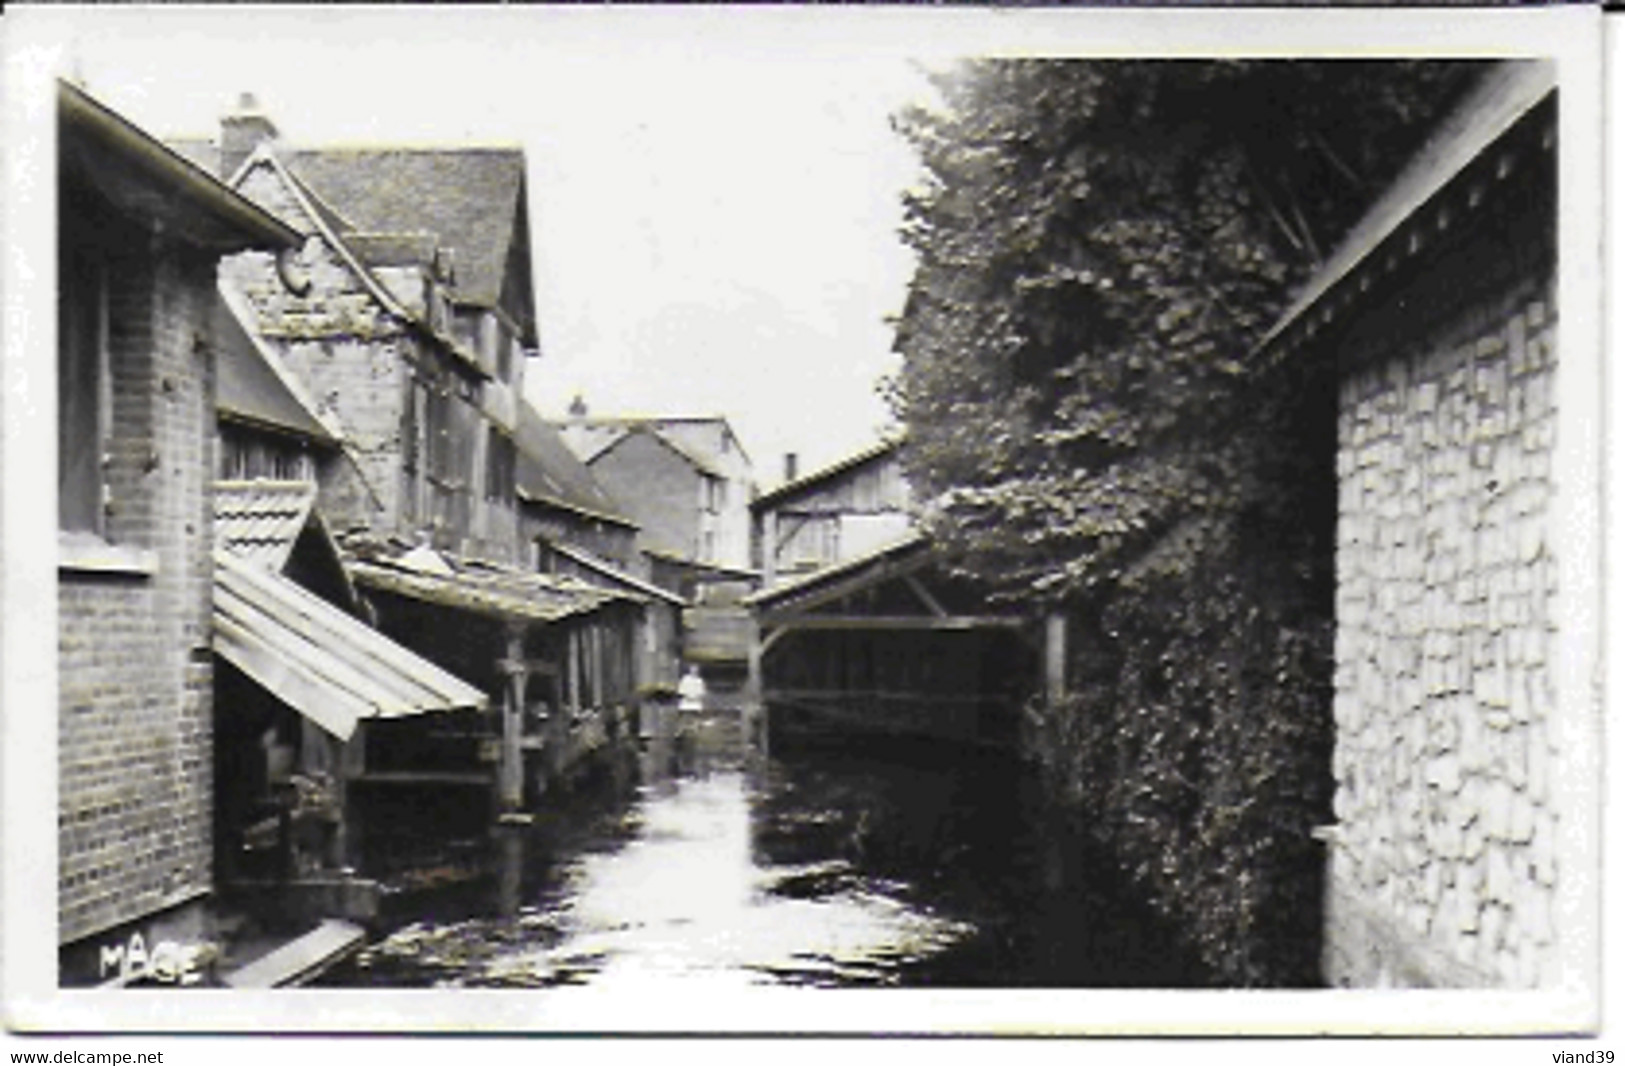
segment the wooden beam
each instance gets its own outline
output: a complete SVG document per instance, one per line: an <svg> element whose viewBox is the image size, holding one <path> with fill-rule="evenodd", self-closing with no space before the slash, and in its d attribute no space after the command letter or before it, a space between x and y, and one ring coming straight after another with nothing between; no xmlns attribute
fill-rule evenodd
<svg viewBox="0 0 1625 1066"><path fill-rule="evenodd" d="M511 674L523 672L533 676L555 676L558 672L558 666L551 660L532 658L511 658L505 657L497 660L497 668L499 672Z"/></svg>
<svg viewBox="0 0 1625 1066"><path fill-rule="evenodd" d="M786 597L783 605L774 607L771 613L776 616L792 611L801 612L843 599L855 592L913 573L929 564L929 558L923 552L915 557L880 562L846 577L801 594L792 594Z"/></svg>
<svg viewBox="0 0 1625 1066"><path fill-rule="evenodd" d="M761 640L758 654L764 658L770 649L784 637L789 630L782 629L776 629L764 636Z"/></svg>
<svg viewBox="0 0 1625 1066"><path fill-rule="evenodd" d="M1046 699L1053 706L1066 696L1066 666L1067 620L1065 615L1059 612L1052 612L1045 619L1044 676Z"/></svg>
<svg viewBox="0 0 1625 1066"><path fill-rule="evenodd" d="M780 632L791 630L860 631L916 630L935 631L971 631L979 629L1019 629L1027 624L1027 619L1010 616L965 616L951 615L942 617L926 615L797 615L791 616L769 615L762 619L763 628L773 627Z"/></svg>
<svg viewBox="0 0 1625 1066"><path fill-rule="evenodd" d="M905 574L902 578L903 582L910 588L926 607L932 615L939 617L947 617L948 613L939 602L919 580L914 574Z"/></svg>
<svg viewBox="0 0 1625 1066"><path fill-rule="evenodd" d="M501 703L501 753L498 778L498 805L500 811L512 811L523 804L523 762L520 747L525 690L528 671L520 669L507 672L507 682ZM523 642L524 630L518 626L508 626L505 655L499 662L522 664L524 656Z"/></svg>
<svg viewBox="0 0 1625 1066"><path fill-rule="evenodd" d="M357 778L359 782L366 784L431 785L475 786L489 789L492 784L492 775L481 772L432 771L370 771Z"/></svg>

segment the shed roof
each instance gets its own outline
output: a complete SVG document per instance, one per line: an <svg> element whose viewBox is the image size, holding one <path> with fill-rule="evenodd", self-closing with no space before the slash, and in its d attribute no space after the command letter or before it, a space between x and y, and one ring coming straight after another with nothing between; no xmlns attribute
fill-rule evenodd
<svg viewBox="0 0 1625 1066"><path fill-rule="evenodd" d="M642 602L640 597L597 588L582 581L513 568L489 562L438 557L439 567L416 565L411 558L374 556L347 558L347 568L358 585L444 607L482 615L518 621L553 622L598 610L613 602Z"/></svg>
<svg viewBox="0 0 1625 1066"><path fill-rule="evenodd" d="M339 739L348 739L362 719L388 718L459 709L483 709L489 702L482 692L404 648L285 577L219 549L214 556L214 651L269 691Z"/></svg>
<svg viewBox="0 0 1625 1066"><path fill-rule="evenodd" d="M454 250L457 278L455 288L458 301L485 307L497 307L513 245L528 244L523 200L525 161L522 149L515 147L404 148L398 147L331 147L283 152L291 170L339 213L364 231L395 232L410 229L434 233L441 244Z"/></svg>
<svg viewBox="0 0 1625 1066"><path fill-rule="evenodd" d="M586 569L639 594L664 601L679 606L686 606L689 602L681 595L625 572L611 562L575 546L561 543L549 544L549 549L571 560Z"/></svg>
<svg viewBox="0 0 1625 1066"><path fill-rule="evenodd" d="M909 555L922 553L928 549L931 540L921 531L911 531L903 536L877 547L871 551L828 566L747 596L742 602L748 607L764 607L792 599L827 584L859 574L864 570L877 567Z"/></svg>
<svg viewBox="0 0 1625 1066"><path fill-rule="evenodd" d="M323 445L333 445L337 443L312 410L297 396L222 298L217 298L213 319L217 353L217 387L216 406L219 413L233 419L292 434Z"/></svg>

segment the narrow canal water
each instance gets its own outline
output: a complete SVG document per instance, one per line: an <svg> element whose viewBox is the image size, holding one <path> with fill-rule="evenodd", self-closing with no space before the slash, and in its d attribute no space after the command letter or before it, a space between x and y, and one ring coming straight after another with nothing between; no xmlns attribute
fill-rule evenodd
<svg viewBox="0 0 1625 1066"><path fill-rule="evenodd" d="M770 984L816 987L1174 987L1192 984L1198 977L1141 906L1111 888L1111 879L1080 842L1046 816L1019 764L1008 756L907 740L826 743L760 755L741 743L737 718L721 713L689 724L681 741L654 740L521 828L502 829L479 849L488 876L449 888L423 889L395 897L394 930L323 979L324 986L540 987L586 984L610 991L671 977L734 987Z"/></svg>

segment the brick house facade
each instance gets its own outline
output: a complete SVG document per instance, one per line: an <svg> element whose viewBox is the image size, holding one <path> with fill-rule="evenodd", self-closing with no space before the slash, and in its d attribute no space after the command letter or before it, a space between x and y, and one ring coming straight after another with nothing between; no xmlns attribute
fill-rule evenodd
<svg viewBox="0 0 1625 1066"><path fill-rule="evenodd" d="M59 721L58 725L59 861L58 935L66 984L112 977L94 956L135 931L153 944L170 930L195 937L201 915L189 906L211 892L211 489L215 464L215 277L218 258L245 248L291 249L298 236L71 85L59 87Z"/></svg>

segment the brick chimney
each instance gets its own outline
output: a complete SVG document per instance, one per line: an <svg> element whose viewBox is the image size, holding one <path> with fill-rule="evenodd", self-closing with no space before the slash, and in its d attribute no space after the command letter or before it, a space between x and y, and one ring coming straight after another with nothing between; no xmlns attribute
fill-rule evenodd
<svg viewBox="0 0 1625 1066"><path fill-rule="evenodd" d="M787 483L796 480L798 473L798 454L793 452L784 454L784 481Z"/></svg>
<svg viewBox="0 0 1625 1066"><path fill-rule="evenodd" d="M221 118L220 151L220 175L223 181L229 179L260 144L277 140L278 129L260 108L254 94L244 92L239 98L235 107Z"/></svg>

